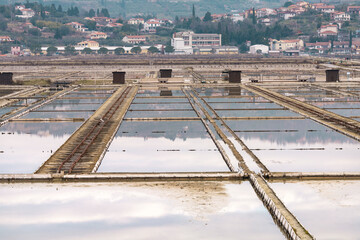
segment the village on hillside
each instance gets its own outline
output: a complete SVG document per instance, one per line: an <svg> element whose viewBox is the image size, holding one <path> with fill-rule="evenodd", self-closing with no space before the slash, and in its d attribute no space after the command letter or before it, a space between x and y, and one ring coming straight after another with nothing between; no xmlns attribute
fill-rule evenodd
<svg viewBox="0 0 360 240"><path fill-rule="evenodd" d="M111 17L107 9L92 9L86 11L73 7L66 10L59 6L52 5L47 6L37 3L30 3L0 6L0 50L1 56L55 55L100 54L234 54L244 53L251 54L298 56L303 55L360 55L360 6L342 5L328 5L324 3L311 3L304 1L288 2L282 7L275 9L268 8L252 9L241 11L233 10L226 14L219 14L207 12L204 16L196 16L196 4L187 17L174 16L174 19L159 19L154 16L137 15L127 19L119 17Z"/></svg>

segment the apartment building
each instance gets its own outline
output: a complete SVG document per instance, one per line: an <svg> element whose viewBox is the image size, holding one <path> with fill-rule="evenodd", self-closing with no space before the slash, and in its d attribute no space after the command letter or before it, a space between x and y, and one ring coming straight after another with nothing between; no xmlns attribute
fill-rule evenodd
<svg viewBox="0 0 360 240"><path fill-rule="evenodd" d="M278 51L295 50L299 50L303 48L304 47L304 43L303 40L299 39L282 40L270 39L270 40L269 44L272 51Z"/></svg>

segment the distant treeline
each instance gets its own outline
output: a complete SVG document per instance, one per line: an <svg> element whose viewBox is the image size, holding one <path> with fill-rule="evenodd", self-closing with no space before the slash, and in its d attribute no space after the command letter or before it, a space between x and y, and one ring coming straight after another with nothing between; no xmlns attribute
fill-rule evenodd
<svg viewBox="0 0 360 240"><path fill-rule="evenodd" d="M214 0L184 1L180 0L176 1L167 1L163 0L159 1L139 0L121 0L117 1L101 0L93 0L91 4L84 5L82 1L73 1L65 0L61 1L55 0L50 0L46 1L40 0L37 1L31 0L30 3L37 2L45 6L53 4L57 6L61 5L65 12L69 8L73 7L73 8L77 7L81 14L83 12L87 12L91 9L98 9L107 8L111 16L116 17L129 17L140 13L146 15L150 14L155 15L160 18L168 18L172 19L176 16L188 16L191 14L192 4L195 4L199 15L203 15L208 11L215 13L227 13L233 10L238 10L240 11L254 7L273 7L273 8L282 6L286 0L261 0L258 2L250 0ZM0 0L0 5L5 5L9 4L9 0Z"/></svg>

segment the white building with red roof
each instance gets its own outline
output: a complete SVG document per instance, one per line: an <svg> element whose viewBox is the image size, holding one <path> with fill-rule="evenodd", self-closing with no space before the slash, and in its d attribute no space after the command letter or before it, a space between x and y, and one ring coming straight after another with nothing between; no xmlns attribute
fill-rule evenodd
<svg viewBox="0 0 360 240"><path fill-rule="evenodd" d="M299 1L301 2L297 2L296 5L303 8L309 8L310 7L310 3L305 1Z"/></svg>
<svg viewBox="0 0 360 240"><path fill-rule="evenodd" d="M127 43L136 44L143 43L147 41L147 37L143 35L127 35L129 36L125 36L122 40L122 41Z"/></svg>
<svg viewBox="0 0 360 240"><path fill-rule="evenodd" d="M336 21L350 21L351 19L351 18L350 14L343 12L334 11L336 12L332 13L331 12L331 17Z"/></svg>
<svg viewBox="0 0 360 240"><path fill-rule="evenodd" d="M279 13L279 16L285 20L287 20L296 16L296 13L294 12L286 11L288 12L283 12Z"/></svg>
<svg viewBox="0 0 360 240"><path fill-rule="evenodd" d="M313 9L318 9L316 8L324 6L327 4L323 3L314 3L312 4L311 5L312 10Z"/></svg>
<svg viewBox="0 0 360 240"><path fill-rule="evenodd" d="M13 40L9 37L11 36L0 36L0 43L5 42L13 42Z"/></svg>
<svg viewBox="0 0 360 240"><path fill-rule="evenodd" d="M235 13L231 15L230 18L233 22L244 21L245 17L245 13Z"/></svg>
<svg viewBox="0 0 360 240"><path fill-rule="evenodd" d="M316 50L321 54L330 49L331 47L331 43L330 41L328 42L322 42L310 43L306 43L306 48L308 48L310 50Z"/></svg>
<svg viewBox="0 0 360 240"><path fill-rule="evenodd" d="M92 40L88 41L83 41L78 43L77 46L80 47L85 47L89 48L94 47L99 47L99 43L95 41L91 41Z"/></svg>
<svg viewBox="0 0 360 240"><path fill-rule="evenodd" d="M335 10L335 6L333 5L321 5L323 6L319 6L315 8L315 9L324 13L333 13Z"/></svg>
<svg viewBox="0 0 360 240"><path fill-rule="evenodd" d="M212 19L213 22L217 22L221 20L222 18L226 19L224 18L228 18L227 14L213 14L211 15Z"/></svg>
<svg viewBox="0 0 360 240"><path fill-rule="evenodd" d="M151 19L147 21L144 24L144 30L148 32L156 32L156 28L161 26L162 25L160 21L157 19Z"/></svg>
<svg viewBox="0 0 360 240"><path fill-rule="evenodd" d="M269 41L270 49L273 51L278 51L295 50L300 50L304 47L304 43L303 40L299 39L280 40L273 39L269 39Z"/></svg>
<svg viewBox="0 0 360 240"><path fill-rule="evenodd" d="M31 17L35 16L35 11L29 8L18 8L20 9L16 9L18 10L23 14L19 15L16 15L16 17L21 18L26 18L24 19L33 18Z"/></svg>
<svg viewBox="0 0 360 240"><path fill-rule="evenodd" d="M120 23L109 23L105 25L105 27L112 28L118 27L122 27L124 25Z"/></svg>
<svg viewBox="0 0 360 240"><path fill-rule="evenodd" d="M84 24L77 22L73 22L65 24L65 25L69 26L79 32L84 32L88 30L88 28L86 28L85 29Z"/></svg>
<svg viewBox="0 0 360 240"><path fill-rule="evenodd" d="M277 15L277 11L273 9L269 8L260 8L262 9L257 9L256 12L256 16L257 18L261 18L267 16L273 15Z"/></svg>
<svg viewBox="0 0 360 240"><path fill-rule="evenodd" d="M88 38L93 39L104 39L108 38L108 35L107 34L103 32L94 31L92 32L88 35Z"/></svg>
<svg viewBox="0 0 360 240"><path fill-rule="evenodd" d="M135 25L144 24L145 22L143 18L132 18L128 20L128 24L133 25Z"/></svg>
<svg viewBox="0 0 360 240"><path fill-rule="evenodd" d="M338 34L338 25L334 24L330 24L326 25L322 25L318 31L319 36L324 37L333 36L337 36Z"/></svg>
<svg viewBox="0 0 360 240"><path fill-rule="evenodd" d="M351 14L355 14L359 15L360 11L360 6L348 6L347 8L347 12Z"/></svg>

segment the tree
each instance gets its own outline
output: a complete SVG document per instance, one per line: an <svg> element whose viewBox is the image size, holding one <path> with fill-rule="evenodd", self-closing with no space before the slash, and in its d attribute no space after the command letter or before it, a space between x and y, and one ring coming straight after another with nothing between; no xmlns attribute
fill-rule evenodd
<svg viewBox="0 0 360 240"><path fill-rule="evenodd" d="M88 47L84 48L81 52L83 54L92 54L93 51L89 48Z"/></svg>
<svg viewBox="0 0 360 240"><path fill-rule="evenodd" d="M2 31L6 31L8 22L6 20L2 18L0 18L0 30Z"/></svg>
<svg viewBox="0 0 360 240"><path fill-rule="evenodd" d="M39 43L33 43L35 44L31 44L30 47L29 46L31 52L35 54L37 54L41 53L41 45L37 44Z"/></svg>
<svg viewBox="0 0 360 240"><path fill-rule="evenodd" d="M160 36L164 36L171 37L173 34L173 29L168 27L157 27L156 30L156 35Z"/></svg>
<svg viewBox="0 0 360 240"><path fill-rule="evenodd" d="M70 32L70 28L67 26L63 25L55 29L55 33L54 38L57 39L62 39L62 37L68 35Z"/></svg>
<svg viewBox="0 0 360 240"><path fill-rule="evenodd" d="M240 45L239 49L240 53L247 53L249 49L247 45L244 43Z"/></svg>
<svg viewBox="0 0 360 240"><path fill-rule="evenodd" d="M1 44L0 45L0 53L2 54L6 54L10 52L11 51L11 47L10 44L3 43Z"/></svg>
<svg viewBox="0 0 360 240"><path fill-rule="evenodd" d="M58 27L55 31L55 33L54 38L57 39L62 39L62 36Z"/></svg>
<svg viewBox="0 0 360 240"><path fill-rule="evenodd" d="M154 54L155 53L159 53L159 49L153 46L151 46L148 50L149 53Z"/></svg>
<svg viewBox="0 0 360 240"><path fill-rule="evenodd" d="M115 54L118 55L124 54L125 52L124 48L116 48L115 50Z"/></svg>
<svg viewBox="0 0 360 240"><path fill-rule="evenodd" d="M138 30L136 26L137 25L133 25L125 23L122 27L122 29L121 27L122 32L129 34L136 34Z"/></svg>
<svg viewBox="0 0 360 240"><path fill-rule="evenodd" d="M72 7L68 9L67 12L68 16L79 16L79 10L76 6L75 8L73 7Z"/></svg>
<svg viewBox="0 0 360 240"><path fill-rule="evenodd" d="M167 45L164 50L165 50L166 53L173 53L175 50L173 46L169 45Z"/></svg>
<svg viewBox="0 0 360 240"><path fill-rule="evenodd" d="M286 8L294 4L293 3L292 1L287 1L286 3L285 1L284 7Z"/></svg>
<svg viewBox="0 0 360 240"><path fill-rule="evenodd" d="M12 16L12 12L10 6L3 5L1 6L0 7L0 14L1 14L6 18L10 19Z"/></svg>
<svg viewBox="0 0 360 240"><path fill-rule="evenodd" d="M141 48L137 46L138 47L134 47L131 49L131 53L137 54L141 53Z"/></svg>
<svg viewBox="0 0 360 240"><path fill-rule="evenodd" d="M255 9L254 7L252 13L253 13L252 16L252 23L255 25L257 23Z"/></svg>
<svg viewBox="0 0 360 240"><path fill-rule="evenodd" d="M50 56L54 55L57 51L59 49L55 48L57 47L51 46L47 48L47 55Z"/></svg>
<svg viewBox="0 0 360 240"><path fill-rule="evenodd" d="M105 17L110 17L110 15L107 9L105 8L104 7L101 11L101 15Z"/></svg>
<svg viewBox="0 0 360 240"><path fill-rule="evenodd" d="M222 35L222 43L225 45L229 44L230 40L230 36L228 28L228 26L225 27L225 31Z"/></svg>
<svg viewBox="0 0 360 240"><path fill-rule="evenodd" d="M192 13L192 17L195 18L196 16L195 11L195 7L193 3Z"/></svg>
<svg viewBox="0 0 360 240"><path fill-rule="evenodd" d="M211 22L212 21L212 17L210 12L206 12L206 13L203 19L204 22Z"/></svg>
<svg viewBox="0 0 360 240"><path fill-rule="evenodd" d="M68 26L64 25L62 25L62 27L61 25L59 29L62 36L64 36L68 35L70 32L70 28Z"/></svg>
<svg viewBox="0 0 360 240"><path fill-rule="evenodd" d="M33 35L34 36L41 36L41 33L39 29L35 28L32 28L28 30L29 34Z"/></svg>
<svg viewBox="0 0 360 240"><path fill-rule="evenodd" d="M65 55L76 55L76 51L74 47L69 45L65 47Z"/></svg>
<svg viewBox="0 0 360 240"><path fill-rule="evenodd" d="M94 21L89 21L91 20L87 21L85 24L85 27L89 29L87 30L93 31L91 30L96 30L96 22Z"/></svg>
<svg viewBox="0 0 360 240"><path fill-rule="evenodd" d="M352 31L350 31L349 35L350 33L349 38L349 48L352 49L353 39Z"/></svg>
<svg viewBox="0 0 360 240"><path fill-rule="evenodd" d="M51 16L55 16L57 11L57 10L55 6L55 4L51 4L50 10L50 14Z"/></svg>
<svg viewBox="0 0 360 240"><path fill-rule="evenodd" d="M98 54L107 54L108 53L108 49L104 47L102 47L98 50Z"/></svg>
<svg viewBox="0 0 360 240"><path fill-rule="evenodd" d="M76 6L74 9L74 16L79 16L79 10Z"/></svg>
<svg viewBox="0 0 360 240"><path fill-rule="evenodd" d="M61 13L63 12L62 6L60 5L59 4L57 11Z"/></svg>
<svg viewBox="0 0 360 240"><path fill-rule="evenodd" d="M90 9L88 15L90 18L94 17L95 16L95 12L94 9Z"/></svg>

